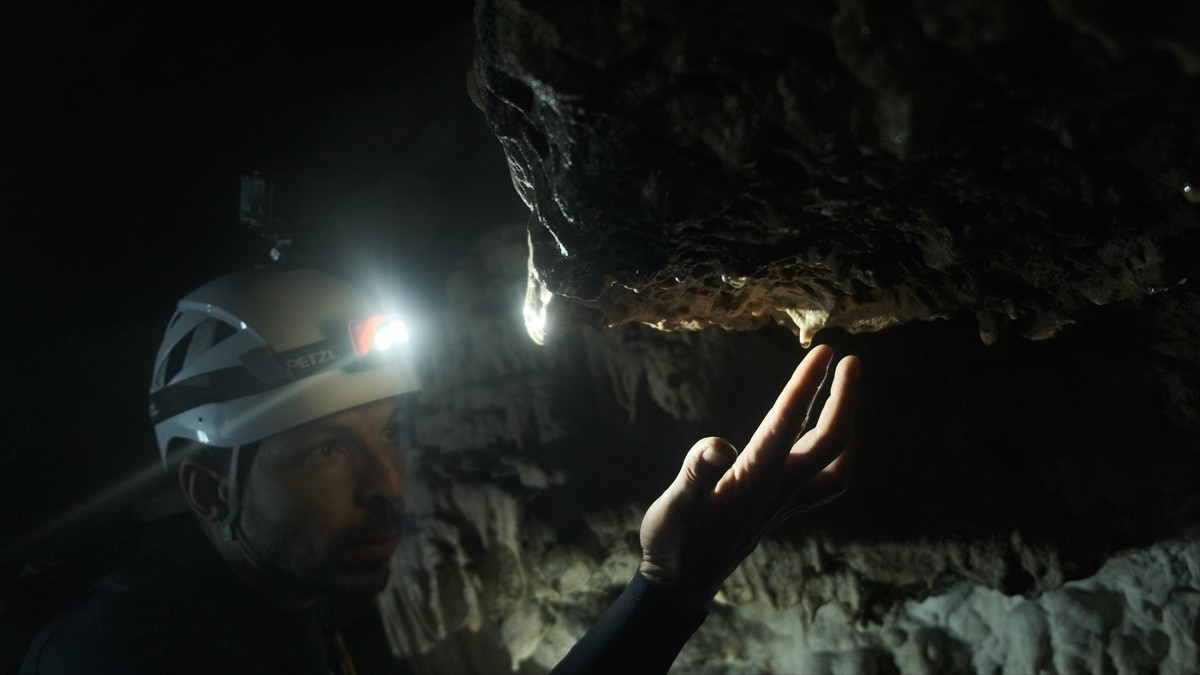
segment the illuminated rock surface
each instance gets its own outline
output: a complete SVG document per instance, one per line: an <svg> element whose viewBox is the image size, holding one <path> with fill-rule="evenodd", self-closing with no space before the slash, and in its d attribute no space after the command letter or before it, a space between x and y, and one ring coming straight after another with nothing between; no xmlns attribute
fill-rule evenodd
<svg viewBox="0 0 1200 675"><path fill-rule="evenodd" d="M865 334L825 331L817 339L863 356L866 372L859 459L851 487L841 498L774 533L726 584L711 616L678 659L679 672L961 672L965 671L1188 672L1197 662L1200 499L1194 489L1200 468L1195 414L1197 322L1155 323L1187 314L1172 293L1144 308L1113 314L1099 331L1072 326L1052 340L983 346L970 320L925 322ZM529 342L517 318L524 284L525 232L514 227L485 236L450 279L437 333L451 338L428 347L430 359L412 463L414 527L381 605L395 650L438 672L543 672L565 653L631 576L638 559L635 536L643 510L674 473L682 453L698 437L718 433L743 443L802 350L786 331L665 333L639 326L576 332L541 348Z"/></svg>
<svg viewBox="0 0 1200 675"><path fill-rule="evenodd" d="M633 2L587 6L543 0L482 1L476 16L480 43L476 72L482 106L507 155L515 186L533 211L531 275L561 308L559 323L618 324L635 321L668 328L790 326L806 343L822 325L861 331L966 311L976 314L981 336L989 342L1009 334L1041 339L1111 303L1132 300L1195 280L1200 180L1200 14L1193 2L1161 2L1147 8L1105 12L1079 2L920 2L902 7L879 1L733 3Z"/></svg>
<svg viewBox="0 0 1200 675"><path fill-rule="evenodd" d="M514 185L533 213L528 227L487 234L450 279L436 347L419 421L412 505L416 522L382 605L395 651L434 671L544 672L586 629L634 572L639 519L696 438L717 433L743 443L801 353L795 336L861 355L866 375L855 478L844 496L773 533L724 586L711 617L678 659L679 672L1196 672L1200 625L1200 495L1200 185L1200 12L1183 1L1104 12L1081 2L838 3L577 3L481 0L477 12L476 96L507 157ZM528 331L549 343L536 348L519 327L522 299Z"/></svg>

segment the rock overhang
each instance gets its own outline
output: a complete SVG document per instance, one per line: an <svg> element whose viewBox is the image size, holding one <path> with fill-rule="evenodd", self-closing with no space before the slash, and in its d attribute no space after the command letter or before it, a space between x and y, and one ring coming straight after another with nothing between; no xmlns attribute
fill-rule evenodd
<svg viewBox="0 0 1200 675"><path fill-rule="evenodd" d="M750 330L772 322L789 326L806 343L826 325L860 332L963 312L975 313L985 343L1010 335L1044 339L1106 304L1128 302L1186 284L1195 276L1200 238L1200 89L1195 48L1178 26L1197 21L1196 11L1180 11L1173 21L1147 20L1135 37L1119 18L1066 3L920 3L908 8L860 0L831 4L764 3L749 7L635 3L581 9L542 2L479 3L479 52L473 72L481 106L505 151L515 186L531 210L528 312L561 330L578 321L611 326L636 321L668 330L715 326Z"/></svg>

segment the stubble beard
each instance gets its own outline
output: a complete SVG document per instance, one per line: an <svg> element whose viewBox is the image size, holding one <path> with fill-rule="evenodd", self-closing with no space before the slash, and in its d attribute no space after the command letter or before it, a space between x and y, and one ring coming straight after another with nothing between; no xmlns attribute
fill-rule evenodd
<svg viewBox="0 0 1200 675"><path fill-rule="evenodd" d="M272 519L249 501L244 506L242 517L242 534L266 564L282 572L289 584L301 590L327 597L357 597L375 595L384 589L390 576L390 560L378 565L358 565L340 560L339 554L347 549L346 533L326 534Z"/></svg>

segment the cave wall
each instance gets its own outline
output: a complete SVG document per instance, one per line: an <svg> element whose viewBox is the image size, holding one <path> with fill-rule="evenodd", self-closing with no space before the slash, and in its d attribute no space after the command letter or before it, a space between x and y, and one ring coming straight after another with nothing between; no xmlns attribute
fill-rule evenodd
<svg viewBox="0 0 1200 675"><path fill-rule="evenodd" d="M710 617L676 662L679 672L1095 672L1186 672L1196 663L1200 613L1197 477L1200 473L1194 400L1196 368L1177 354L1195 335L1196 324L1156 324L1156 316L1183 313L1170 293L1106 317L1105 331L1071 326L1052 340L982 345L972 316L898 326L870 334L826 329L815 340L863 357L865 375L857 459L849 488L840 498L774 531L723 587ZM543 673L559 659L628 581L639 559L636 535L643 510L671 479L685 450L699 437L716 434L743 443L804 351L793 334L782 329L665 333L640 325L577 331L541 347L530 341L519 321L528 250L524 228L513 225L482 237L449 278L434 342L419 347L426 352L412 471L412 529L396 559L393 582L380 601L392 647L422 671ZM1164 372L1184 382L1172 389Z"/></svg>
<svg viewBox="0 0 1200 675"><path fill-rule="evenodd" d="M865 375L854 474L842 497L775 530L722 588L710 617L676 661L683 672L1192 672L1200 668L1200 542L1200 304L1194 281L1200 270L1200 13L1188 2L1158 2L1132 7L1051 1L953 2L578 3L480 0L476 8L477 51L468 85L507 158L512 183L532 213L527 227L502 230L481 240L448 283L441 344L422 404L414 530L381 603L394 650L433 670L544 672L563 654L633 574L639 518L696 437L715 434L743 443L805 346L821 342L863 358ZM535 347L515 324L520 313Z"/></svg>

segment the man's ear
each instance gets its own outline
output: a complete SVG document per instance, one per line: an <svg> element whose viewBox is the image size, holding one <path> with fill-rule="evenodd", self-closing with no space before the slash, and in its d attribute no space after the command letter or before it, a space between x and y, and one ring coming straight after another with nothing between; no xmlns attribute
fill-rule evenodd
<svg viewBox="0 0 1200 675"><path fill-rule="evenodd" d="M224 473L215 470L191 458L182 460L179 469L179 482L186 499L193 511L209 522L215 524L226 516L229 510L228 497L228 478Z"/></svg>

